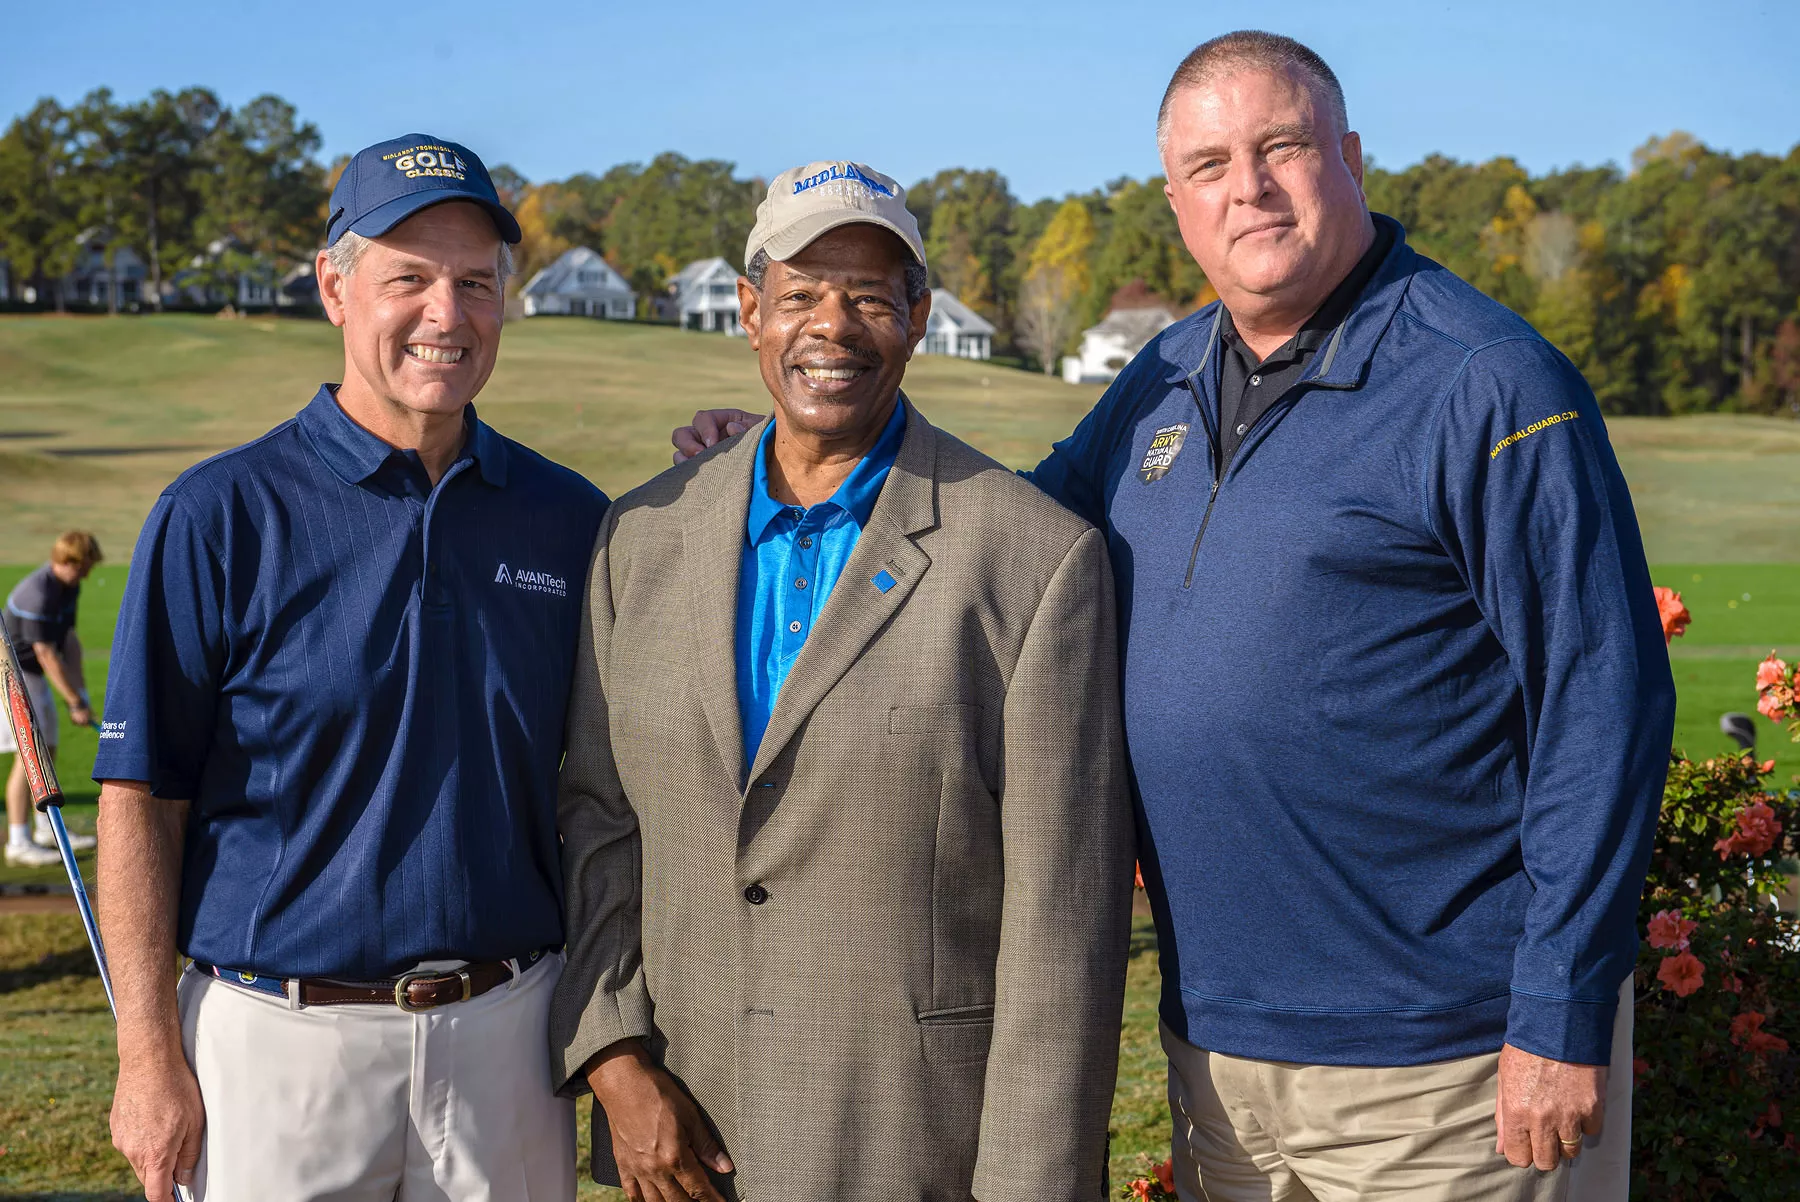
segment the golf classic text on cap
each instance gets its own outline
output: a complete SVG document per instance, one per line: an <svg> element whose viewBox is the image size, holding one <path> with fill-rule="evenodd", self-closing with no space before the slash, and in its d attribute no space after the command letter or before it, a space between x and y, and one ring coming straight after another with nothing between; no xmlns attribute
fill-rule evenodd
<svg viewBox="0 0 1800 1202"><path fill-rule="evenodd" d="M746 244L746 265L761 250L776 262L789 259L826 232L847 224L868 223L884 227L899 237L919 264L924 265L925 255L918 223L904 203L905 190L895 180L862 164L845 161L819 161L781 173L771 182L765 199L758 206L755 225Z"/></svg>
<svg viewBox="0 0 1800 1202"><path fill-rule="evenodd" d="M425 206L464 199L481 205L489 212L501 237L508 243L519 243L522 235L516 220L501 202L482 160L466 147L422 134L411 134L360 150L350 161L332 192L326 246L334 245L346 231L370 238L381 236Z"/></svg>

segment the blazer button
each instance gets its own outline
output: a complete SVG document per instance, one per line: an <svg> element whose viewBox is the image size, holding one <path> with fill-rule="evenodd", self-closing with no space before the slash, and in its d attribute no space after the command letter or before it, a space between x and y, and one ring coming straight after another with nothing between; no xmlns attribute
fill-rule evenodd
<svg viewBox="0 0 1800 1202"><path fill-rule="evenodd" d="M769 897L767 890L761 884L753 884L744 889L744 897L750 904L759 906L765 903Z"/></svg>

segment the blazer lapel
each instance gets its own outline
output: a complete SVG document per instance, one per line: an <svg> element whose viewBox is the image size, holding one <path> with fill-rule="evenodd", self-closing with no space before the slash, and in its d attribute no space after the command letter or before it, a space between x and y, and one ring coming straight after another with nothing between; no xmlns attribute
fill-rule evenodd
<svg viewBox="0 0 1800 1202"><path fill-rule="evenodd" d="M802 724L914 590L931 561L911 536L937 525L935 485L936 434L902 394L908 421L903 441L869 520L813 631L784 682L756 758L744 783L754 782L793 738ZM893 583L885 589L874 579L884 572Z"/></svg>
<svg viewBox="0 0 1800 1202"><path fill-rule="evenodd" d="M714 503L697 507L683 524L683 566L688 578L688 594L695 640L691 661L697 676L699 697L718 751L731 779L742 788L745 780L744 749L736 683L736 609L750 490L765 420L741 436L737 445L722 453L715 468L719 474Z"/></svg>

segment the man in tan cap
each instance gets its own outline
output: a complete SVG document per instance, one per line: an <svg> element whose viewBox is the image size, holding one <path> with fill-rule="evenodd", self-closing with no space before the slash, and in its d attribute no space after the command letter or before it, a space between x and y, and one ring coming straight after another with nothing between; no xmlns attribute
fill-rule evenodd
<svg viewBox="0 0 1800 1202"><path fill-rule="evenodd" d="M816 163L778 176L758 212L738 286L742 321L775 407L772 418L619 499L608 514L590 574L559 803L567 898L568 963L552 1008L551 1040L564 1093L595 1093L595 1176L646 1202L693 1198L1091 1202L1102 1193L1129 911L1131 831L1120 731L1112 590L1102 536L1004 468L930 425L899 389L930 310L920 235L896 182L858 163Z"/></svg>

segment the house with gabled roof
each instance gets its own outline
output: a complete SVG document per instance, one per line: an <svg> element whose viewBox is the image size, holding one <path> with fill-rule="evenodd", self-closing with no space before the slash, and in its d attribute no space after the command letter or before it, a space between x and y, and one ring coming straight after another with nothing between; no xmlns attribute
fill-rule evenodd
<svg viewBox="0 0 1800 1202"><path fill-rule="evenodd" d="M668 282L668 314L685 329L739 335L744 333L740 323L736 283L740 273L723 256L690 262Z"/></svg>
<svg viewBox="0 0 1800 1202"><path fill-rule="evenodd" d="M1149 291L1142 281L1133 281L1115 293L1102 322L1083 332L1078 352L1062 360L1063 377L1068 383L1110 382L1156 335L1176 321L1179 316L1173 303Z"/></svg>
<svg viewBox="0 0 1800 1202"><path fill-rule="evenodd" d="M923 353L984 360L989 359L992 353L992 340L997 328L965 304L946 288L932 289L932 306L921 348Z"/></svg>
<svg viewBox="0 0 1800 1202"><path fill-rule="evenodd" d="M520 291L527 317L542 315L569 315L628 320L635 316L637 295L622 276L596 251L587 247L575 247L535 274Z"/></svg>

